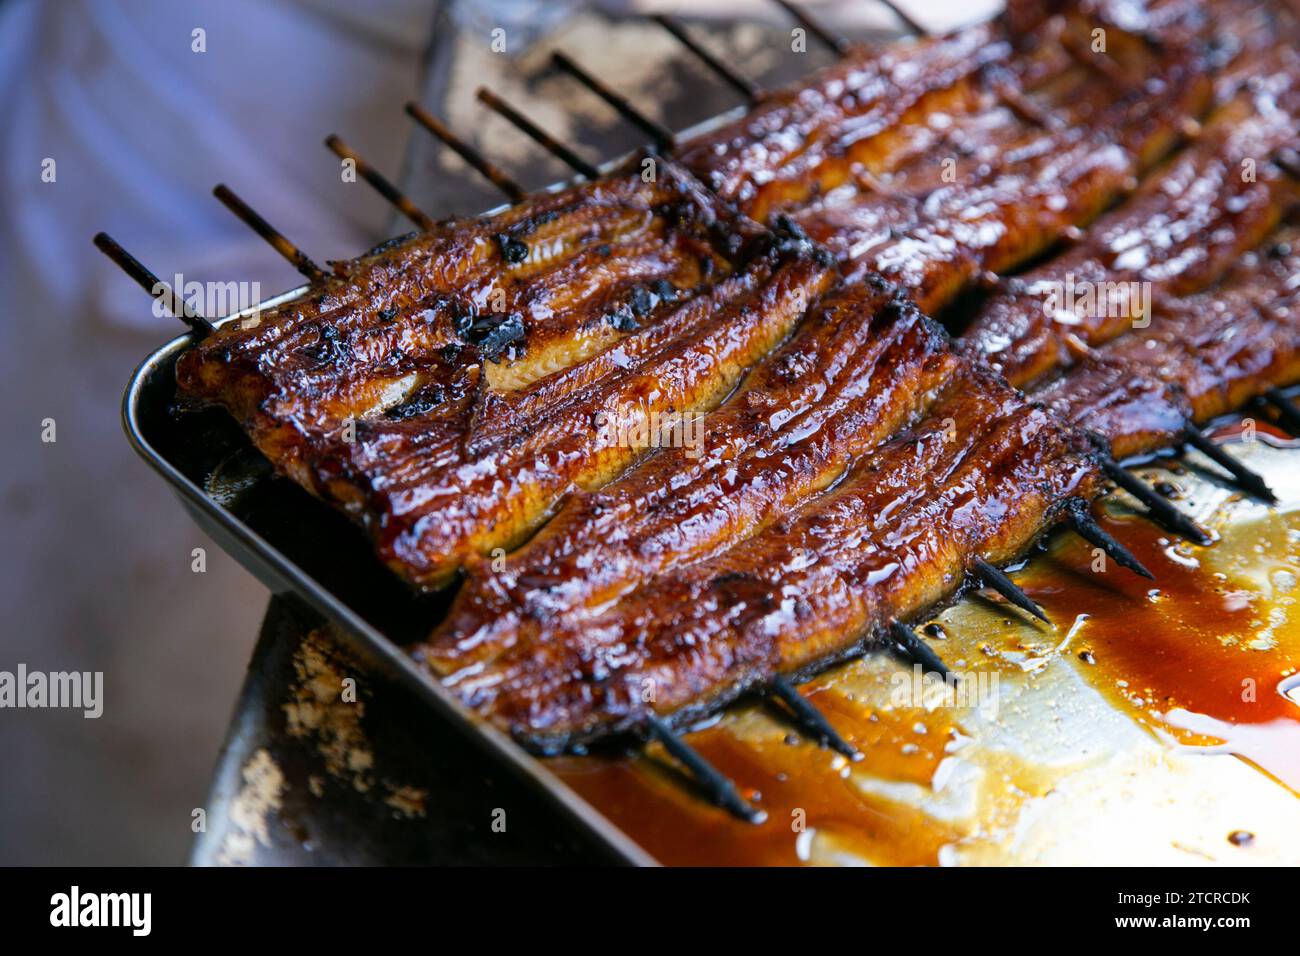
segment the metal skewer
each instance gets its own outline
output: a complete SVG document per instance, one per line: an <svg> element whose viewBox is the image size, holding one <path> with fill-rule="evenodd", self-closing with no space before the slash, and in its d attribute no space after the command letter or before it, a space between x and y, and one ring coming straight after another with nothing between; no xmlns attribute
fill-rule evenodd
<svg viewBox="0 0 1300 956"><path fill-rule="evenodd" d="M304 276L313 282L325 277L326 273L304 253L271 225L224 184L219 184L212 190L215 197L242 221L266 241Z"/></svg>
<svg viewBox="0 0 1300 956"><path fill-rule="evenodd" d="M556 67L569 74L602 99L624 118L650 136L658 148L665 150L672 149L675 143L675 135L664 126L646 116L632 106L627 99L614 91L581 67L561 51L553 51L552 61Z"/></svg>
<svg viewBox="0 0 1300 956"><path fill-rule="evenodd" d="M521 203L528 194L512 179L475 149L455 134L440 120L411 100L405 104L405 112L421 126L454 151L469 165L506 195L512 204Z"/></svg>
<svg viewBox="0 0 1300 956"><path fill-rule="evenodd" d="M106 232L99 232L93 238L94 244L140 286L163 305L177 318L186 324L196 339L203 339L216 329L209 320L195 312L169 284L163 282L115 241Z"/></svg>
<svg viewBox="0 0 1300 956"><path fill-rule="evenodd" d="M1098 457L1104 473L1121 488L1140 501L1148 510L1150 516L1169 531L1182 536L1200 545L1209 545L1213 540L1208 533L1147 484L1114 461L1109 454L1101 453Z"/></svg>
<svg viewBox="0 0 1300 956"><path fill-rule="evenodd" d="M810 34L838 56L843 57L848 53L850 46L844 39L837 37L822 26L813 18L800 8L786 0L774 0L774 2L793 18Z"/></svg>
<svg viewBox="0 0 1300 956"><path fill-rule="evenodd" d="M1229 472L1239 485L1245 490L1270 503L1277 503L1277 497L1261 476L1241 463L1203 435L1190 420L1185 426L1181 438L1184 443L1194 448Z"/></svg>
<svg viewBox="0 0 1300 956"><path fill-rule="evenodd" d="M818 741L822 747L828 746L854 762L862 758L862 753L839 734L820 711L811 705L785 677L778 675L771 680L769 692L784 703L805 733Z"/></svg>
<svg viewBox="0 0 1300 956"><path fill-rule="evenodd" d="M587 179L594 180L599 176L599 170L593 165L585 161L567 146L543 130L486 87L480 87L476 94L478 99L575 171Z"/></svg>
<svg viewBox="0 0 1300 956"><path fill-rule="evenodd" d="M672 17L662 14L655 14L649 18L661 26L677 39L685 48L693 54L708 68L743 95L751 105L762 99L763 91L756 83L741 75L701 45Z"/></svg>
<svg viewBox="0 0 1300 956"><path fill-rule="evenodd" d="M906 27L908 31L917 36L929 36L931 32L897 4L894 0L878 0L876 1L888 9Z"/></svg>
<svg viewBox="0 0 1300 956"><path fill-rule="evenodd" d="M940 658L916 633L913 629L896 619L891 619L889 626L890 634L897 646L909 660L922 665L924 672L935 674L946 681L949 677L950 671Z"/></svg>
<svg viewBox="0 0 1300 956"><path fill-rule="evenodd" d="M1052 623L1039 605L1030 598L1002 571L981 557L977 556L974 559L974 570L984 585L998 592L1009 602L1048 624Z"/></svg>
<svg viewBox="0 0 1300 956"><path fill-rule="evenodd" d="M325 139L325 145L341 158L350 160L354 163L357 173L389 202L422 230L429 231L435 227L435 221L416 206L412 201L386 178L375 170L336 135L332 134Z"/></svg>
<svg viewBox="0 0 1300 956"><path fill-rule="evenodd" d="M1270 388L1260 396L1262 400L1273 407L1278 413L1281 424L1294 436L1300 437L1300 410L1292 400L1287 397L1277 388Z"/></svg>
<svg viewBox="0 0 1300 956"><path fill-rule="evenodd" d="M743 820L753 823L761 822L767 815L742 798L732 781L718 771L654 714L649 714L646 719L650 734L659 740L673 757L687 767L693 777L713 802Z"/></svg>
<svg viewBox="0 0 1300 956"><path fill-rule="evenodd" d="M1105 55L1099 57L1086 50L1080 48L1074 36L1064 29L1059 35L1059 39L1067 54L1077 63L1095 72L1111 83L1121 88L1127 87L1128 81L1121 69Z"/></svg>
<svg viewBox="0 0 1300 956"><path fill-rule="evenodd" d="M1067 501L1064 511L1065 521L1078 534L1088 542L1101 549L1120 565L1147 579L1154 580L1154 576L1130 551L1098 525L1089 512L1088 503L1081 498L1072 498Z"/></svg>

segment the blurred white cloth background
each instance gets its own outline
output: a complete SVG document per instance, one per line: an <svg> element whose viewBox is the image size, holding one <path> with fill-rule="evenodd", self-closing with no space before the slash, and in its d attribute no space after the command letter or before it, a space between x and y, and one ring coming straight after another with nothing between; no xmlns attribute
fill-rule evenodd
<svg viewBox="0 0 1300 956"><path fill-rule="evenodd" d="M101 312L110 322L160 324L143 297L90 244L91 233L103 227L162 277L181 270L188 279L259 281L268 295L295 283L295 275L210 196L212 186L223 181L316 258L352 256L385 224L388 210L363 184L342 184L338 162L321 144L326 133L337 132L381 168L397 175L409 129L400 111L402 101L418 94L436 5L428 0L366 0L348 5L287 0L225 0L182 4L165 0L11 0L0 5L0 82L5 90L0 128L6 184L0 215L4 288L27 287L29 305L87 318ZM41 182L42 161L55 159L57 182ZM206 52L193 51L195 29L203 29Z"/></svg>

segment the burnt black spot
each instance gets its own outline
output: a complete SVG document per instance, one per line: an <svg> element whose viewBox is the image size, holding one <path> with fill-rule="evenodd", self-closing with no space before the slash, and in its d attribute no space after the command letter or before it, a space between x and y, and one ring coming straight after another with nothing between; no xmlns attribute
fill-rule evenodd
<svg viewBox="0 0 1300 956"><path fill-rule="evenodd" d="M370 249L365 255L368 256L376 256L391 250L415 238L420 233L413 231L406 234L388 240Z"/></svg>
<svg viewBox="0 0 1300 956"><path fill-rule="evenodd" d="M631 289L629 302L632 312L638 317L644 317L652 310L654 303L653 298L650 293L645 287L638 285Z"/></svg>
<svg viewBox="0 0 1300 956"><path fill-rule="evenodd" d="M442 388L435 388L426 392L420 393L404 402L390 408L385 412L385 417L394 421L400 421L424 415L435 408L444 401L444 394Z"/></svg>
<svg viewBox="0 0 1300 956"><path fill-rule="evenodd" d="M458 299L452 301L450 309L453 328L458 336L465 338L477 318L477 311L473 304Z"/></svg>
<svg viewBox="0 0 1300 956"><path fill-rule="evenodd" d="M503 257L508 263L515 264L521 263L527 259L529 252L528 246L517 238L499 233L496 237Z"/></svg>
<svg viewBox="0 0 1300 956"><path fill-rule="evenodd" d="M476 321L470 328L465 338L471 343L478 346L487 360L498 363L509 348L512 356L516 350L512 347L524 339L525 333L522 314L512 313L505 316L491 316Z"/></svg>
<svg viewBox="0 0 1300 956"><path fill-rule="evenodd" d="M677 295L677 291L671 283L663 279L659 279L654 286L654 292L663 302L672 302L676 300Z"/></svg>
<svg viewBox="0 0 1300 956"><path fill-rule="evenodd" d="M602 257L607 257L611 254L612 250L611 246L607 243L604 243L596 247L596 253Z"/></svg>
<svg viewBox="0 0 1300 956"><path fill-rule="evenodd" d="M398 313L398 310L394 308L380 310L378 313L378 319L383 322L390 322L395 319Z"/></svg>
<svg viewBox="0 0 1300 956"><path fill-rule="evenodd" d="M620 332L628 332L637 330L640 326L630 306L626 305L621 305L606 315L604 320Z"/></svg>

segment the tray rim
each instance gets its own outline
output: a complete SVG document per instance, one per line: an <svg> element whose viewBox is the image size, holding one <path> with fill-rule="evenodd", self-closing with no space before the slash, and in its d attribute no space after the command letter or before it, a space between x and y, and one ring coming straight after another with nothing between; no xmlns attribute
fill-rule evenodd
<svg viewBox="0 0 1300 956"><path fill-rule="evenodd" d="M359 616L245 522L218 503L180 471L146 437L139 418L142 394L155 375L166 374L175 359L191 344L191 333L180 334L149 353L134 370L125 389L121 411L123 427L132 449L171 486L187 512L206 534L198 515L217 524L269 568L283 584L325 617L438 714L487 749L492 756L600 841L624 863L639 866L659 866L658 861L544 764L502 731L460 703L443 686L426 674L399 646ZM263 309L278 306L301 296L310 287L305 284L214 322L218 327ZM277 589L264 580L272 594ZM243 564L242 555L231 554Z"/></svg>

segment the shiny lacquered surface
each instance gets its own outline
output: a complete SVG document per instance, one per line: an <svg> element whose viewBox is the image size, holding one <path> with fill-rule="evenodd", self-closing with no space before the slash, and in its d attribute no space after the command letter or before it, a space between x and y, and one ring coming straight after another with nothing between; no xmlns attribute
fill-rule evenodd
<svg viewBox="0 0 1300 956"><path fill-rule="evenodd" d="M1269 234L1289 210L1282 172L1228 190L1234 150L1277 145L1287 118L1294 57L1268 17L1233 2L1218 22L1189 0L1165 0L1144 13L1091 4L1061 14L1019 3L1001 23L844 62L682 151L682 166L658 158L588 186L535 198L500 216L451 224L337 270L347 298L341 326L300 314L276 313L267 327L227 328L180 363L182 391L230 407L280 470L344 510L367 530L382 560L417 587L437 589L468 573L447 621L413 653L465 703L540 752L570 748L668 716L680 726L779 676L798 677L855 650L962 589L979 561L1012 561L1063 513L1104 492L1090 439L1076 425L1118 395L1146 418L1110 427L1113 449L1143 450L1296 374L1291 312L1266 309L1262 277L1242 296L1169 305L1165 324L1121 338L1095 357L1078 335L1068 343L1105 374L1065 376L1034 405L989 370L984 317L959 351L924 314L1071 239L1077 245L1042 269L1088 262L1121 277L1139 251L1163 298L1198 291ZM641 442L661 418L704 416L698 442ZM1077 48L1100 22L1113 34L1109 60L1093 62ZM408 298L374 313L366 299L393 284ZM401 343L408 327L425 329L414 366ZM1248 67L1266 74L1241 89L1220 81ZM1097 324L1096 343L1128 330L1113 321ZM1046 325L1025 311L1028 339ZM1081 232L1112 202L1120 209ZM1241 42L1224 51L1217 29Z"/></svg>
<svg viewBox="0 0 1300 956"><path fill-rule="evenodd" d="M672 764L656 746L634 756L563 757L548 761L560 776L665 864L711 865L1162 864L1293 865L1300 857L1300 698L1295 691L1300 650L1295 587L1300 568L1300 486L1293 477L1299 448L1264 431L1255 445L1228 445L1277 487L1284 503L1271 511L1209 481L1199 468L1156 465L1143 472L1217 535L1211 548L1172 541L1128 510L1121 498L1103 508L1105 528L1128 543L1158 578L1153 584L1111 566L1101 571L1086 543L1061 535L1014 576L1054 619L1048 628L999 602L972 595L922 629L971 687L965 699L886 654L843 664L803 686L807 696L865 755L853 763L803 737L776 706L756 701L689 735L687 741L737 782L768 814L758 826L737 821L684 790Z"/></svg>

